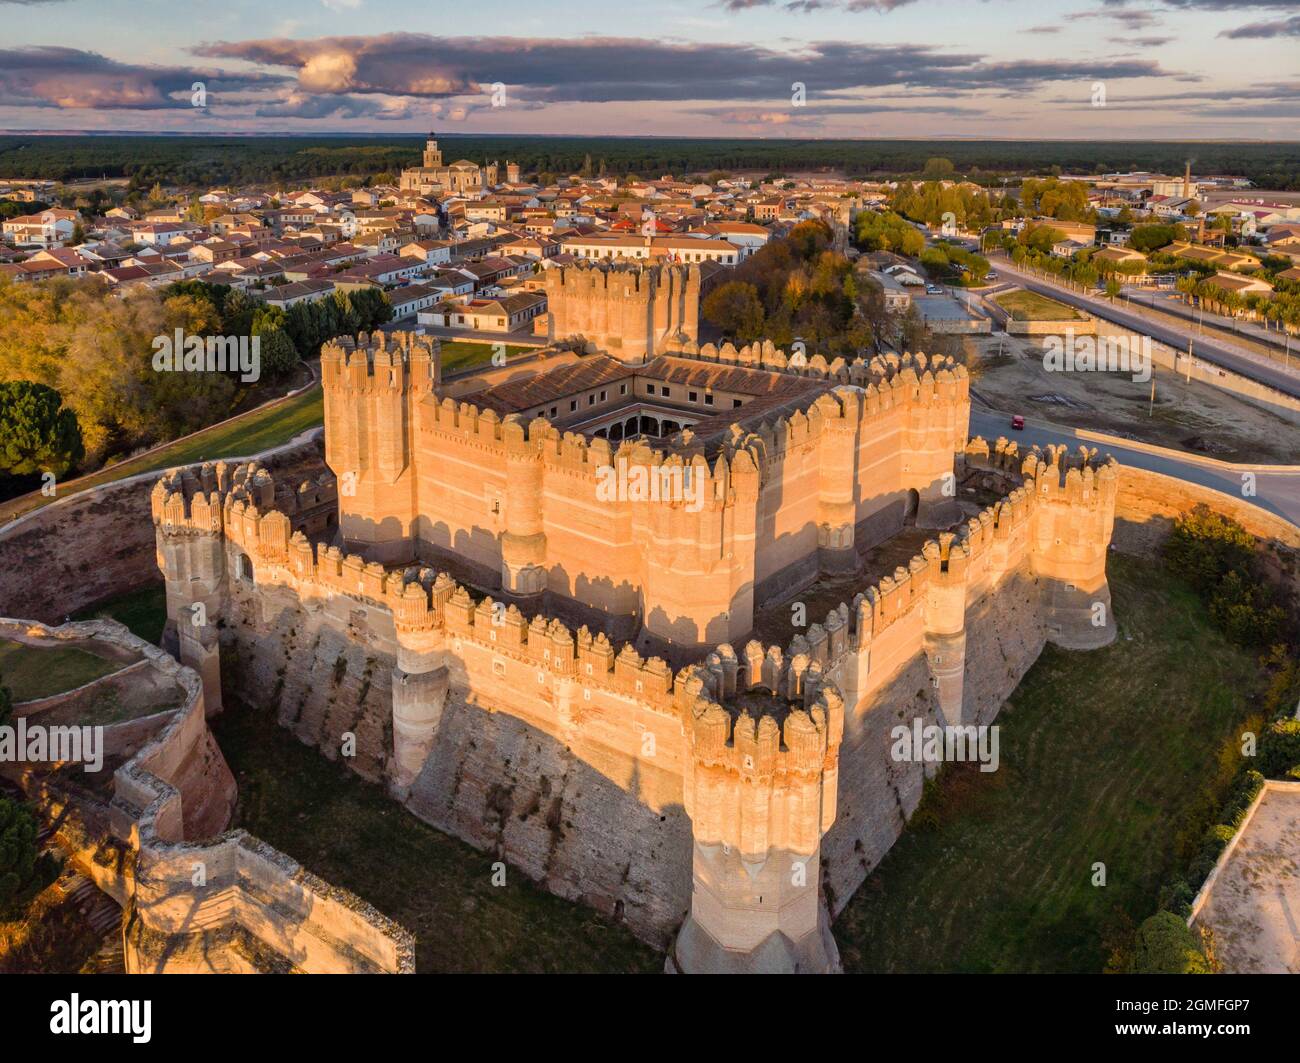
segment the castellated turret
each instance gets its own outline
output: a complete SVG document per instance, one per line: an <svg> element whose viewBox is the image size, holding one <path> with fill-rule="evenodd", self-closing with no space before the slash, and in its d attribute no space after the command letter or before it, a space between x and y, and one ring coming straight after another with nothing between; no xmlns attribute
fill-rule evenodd
<svg viewBox="0 0 1300 1063"><path fill-rule="evenodd" d="M669 960L669 969L689 973L827 973L839 971L839 961L820 884L821 837L835 821L839 750L844 728L844 702L832 684L801 688L803 673L792 660L772 691L763 686L764 671L738 666L730 646L723 645L703 666L689 669L677 680L689 753L684 778L685 803L693 830L693 886L690 911ZM725 703L745 705L735 716Z"/></svg>
<svg viewBox="0 0 1300 1063"><path fill-rule="evenodd" d="M1109 644L1117 636L1106 572L1107 553L1113 531L1119 467L1112 457L1102 464L1096 463L1097 450L1082 447L1072 461L1064 446L1051 446L1045 458L1036 453L1026 459L1022 470L1027 482L1032 479L1036 498L1033 549L1033 570L1040 583L1048 640L1067 649L1091 649Z"/></svg>
<svg viewBox="0 0 1300 1063"><path fill-rule="evenodd" d="M327 463L338 479L340 499L339 522L344 541L377 562L398 563L413 560L417 502L416 477L411 449L415 441L416 403L437 388L441 379L438 341L405 331L388 336L379 331L372 336L344 337L326 343L321 350Z"/></svg>
<svg viewBox="0 0 1300 1063"><path fill-rule="evenodd" d="M688 345L698 343L701 274L697 265L665 264L650 266L638 263L599 265L579 263L546 271L550 342L580 337L599 350L627 363L640 363L655 355L682 350Z"/></svg>

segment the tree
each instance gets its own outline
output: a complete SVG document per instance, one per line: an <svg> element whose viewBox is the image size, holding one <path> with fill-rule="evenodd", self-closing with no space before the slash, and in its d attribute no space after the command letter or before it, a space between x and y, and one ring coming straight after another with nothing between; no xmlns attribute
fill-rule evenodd
<svg viewBox="0 0 1300 1063"><path fill-rule="evenodd" d="M954 172L954 165L949 159L941 157L931 157L926 161L922 176L933 179L950 177Z"/></svg>
<svg viewBox="0 0 1300 1063"><path fill-rule="evenodd" d="M0 473L12 476L26 476L40 472L50 472L59 478L84 457L83 441L76 414L64 406L60 392L46 385L29 381L0 382Z"/></svg>
<svg viewBox="0 0 1300 1063"><path fill-rule="evenodd" d="M1107 297L1113 301L1121 294L1122 286L1118 279L1109 276L1105 283L1105 293Z"/></svg>
<svg viewBox="0 0 1300 1063"><path fill-rule="evenodd" d="M271 376L277 376L292 370L300 361L299 353L287 331L282 328L272 328L259 333L261 365L264 372Z"/></svg>
<svg viewBox="0 0 1300 1063"><path fill-rule="evenodd" d="M4 911L13 905L24 889L31 884L36 874L38 852L36 822L31 813L16 801L0 795L0 911Z"/></svg>
<svg viewBox="0 0 1300 1063"><path fill-rule="evenodd" d="M737 281L732 281L718 287L703 301L702 310L707 321L742 340L758 338L762 334L765 316L764 309L756 288L753 284Z"/></svg>

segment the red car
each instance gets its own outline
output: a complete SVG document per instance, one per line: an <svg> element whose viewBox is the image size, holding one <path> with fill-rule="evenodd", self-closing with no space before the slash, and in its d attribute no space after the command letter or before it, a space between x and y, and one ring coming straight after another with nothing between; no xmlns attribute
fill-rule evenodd
<svg viewBox="0 0 1300 1063"><path fill-rule="evenodd" d="M1011 428L1015 430L1023 430L1025 426L1025 419L1023 415L1013 415L1011 419Z"/></svg>

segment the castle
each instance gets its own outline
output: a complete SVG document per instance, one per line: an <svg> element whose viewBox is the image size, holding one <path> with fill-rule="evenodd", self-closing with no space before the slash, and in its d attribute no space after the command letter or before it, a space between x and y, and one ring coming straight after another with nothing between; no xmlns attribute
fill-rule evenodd
<svg viewBox="0 0 1300 1063"><path fill-rule="evenodd" d="M454 195L480 192L498 184L499 163L493 162L482 167L468 160L460 160L445 166L434 132L430 132L423 154L421 167L402 169L399 181L399 189L423 195ZM518 165L508 162L507 167L510 180L517 183L519 177Z"/></svg>
<svg viewBox="0 0 1300 1063"><path fill-rule="evenodd" d="M170 616L165 642L202 676L208 711L220 708L223 656L229 690L270 706L298 737L388 788L413 814L504 859L557 894L596 907L668 951L668 969L686 971L837 971L839 960L829 921L893 844L936 766L892 758L889 733L901 721L971 728L988 724L1047 642L1079 650L1103 645L1116 635L1105 574L1119 469L1113 460L968 440L969 383L963 366L917 354L851 362L789 356L769 344L719 348L674 338L675 350L595 353L518 370L458 402L442 384L436 340L401 333L332 341L322 352L328 477L293 487L254 465L169 473L153 489L152 506ZM905 563L869 575L869 550L914 540L920 547ZM624 320L622 287L607 297L610 328ZM638 469L649 493L626 489Z"/></svg>

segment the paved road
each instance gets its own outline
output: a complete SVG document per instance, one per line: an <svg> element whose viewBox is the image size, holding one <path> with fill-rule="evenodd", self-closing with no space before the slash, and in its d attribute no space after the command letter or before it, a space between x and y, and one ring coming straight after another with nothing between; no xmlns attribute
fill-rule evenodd
<svg viewBox="0 0 1300 1063"><path fill-rule="evenodd" d="M1286 333L1246 320L1214 313L1185 302L1181 293L1126 284L1122 288L1124 298L1140 306L1149 306L1166 314L1178 317L1198 326L1198 336L1205 333L1200 324L1246 339L1274 348L1283 356L1284 365L1288 350L1293 357L1300 356L1300 343ZM1235 336L1219 336L1229 342L1235 342Z"/></svg>
<svg viewBox="0 0 1300 1063"><path fill-rule="evenodd" d="M1233 471L1178 458L1174 455L1154 454L1117 445L1113 446L1080 437L1075 430L1065 427L1047 428L1031 423L1022 431L1011 430L1009 415L972 407L970 419L970 435L982 435L991 445L1000 435L1013 439L1024 449L1034 445L1063 444L1076 451L1081 443L1113 455L1122 464L1157 472L1217 490L1240 499L1242 495L1242 472L1249 471L1251 466L1236 466ZM1300 527L1300 466L1293 472L1256 472L1256 497L1248 500Z"/></svg>
<svg viewBox="0 0 1300 1063"><path fill-rule="evenodd" d="M1162 322L1102 299L1078 293L1042 279L1018 268L1007 259L1000 256L993 260L993 267L1000 280L1011 279L1025 288L1050 297L1137 332L1185 352L1190 338L1194 338L1194 355L1202 360L1220 365L1250 379L1263 383L1294 397L1300 397L1300 363L1289 371L1260 355L1255 355L1217 339L1194 333L1194 329Z"/></svg>

